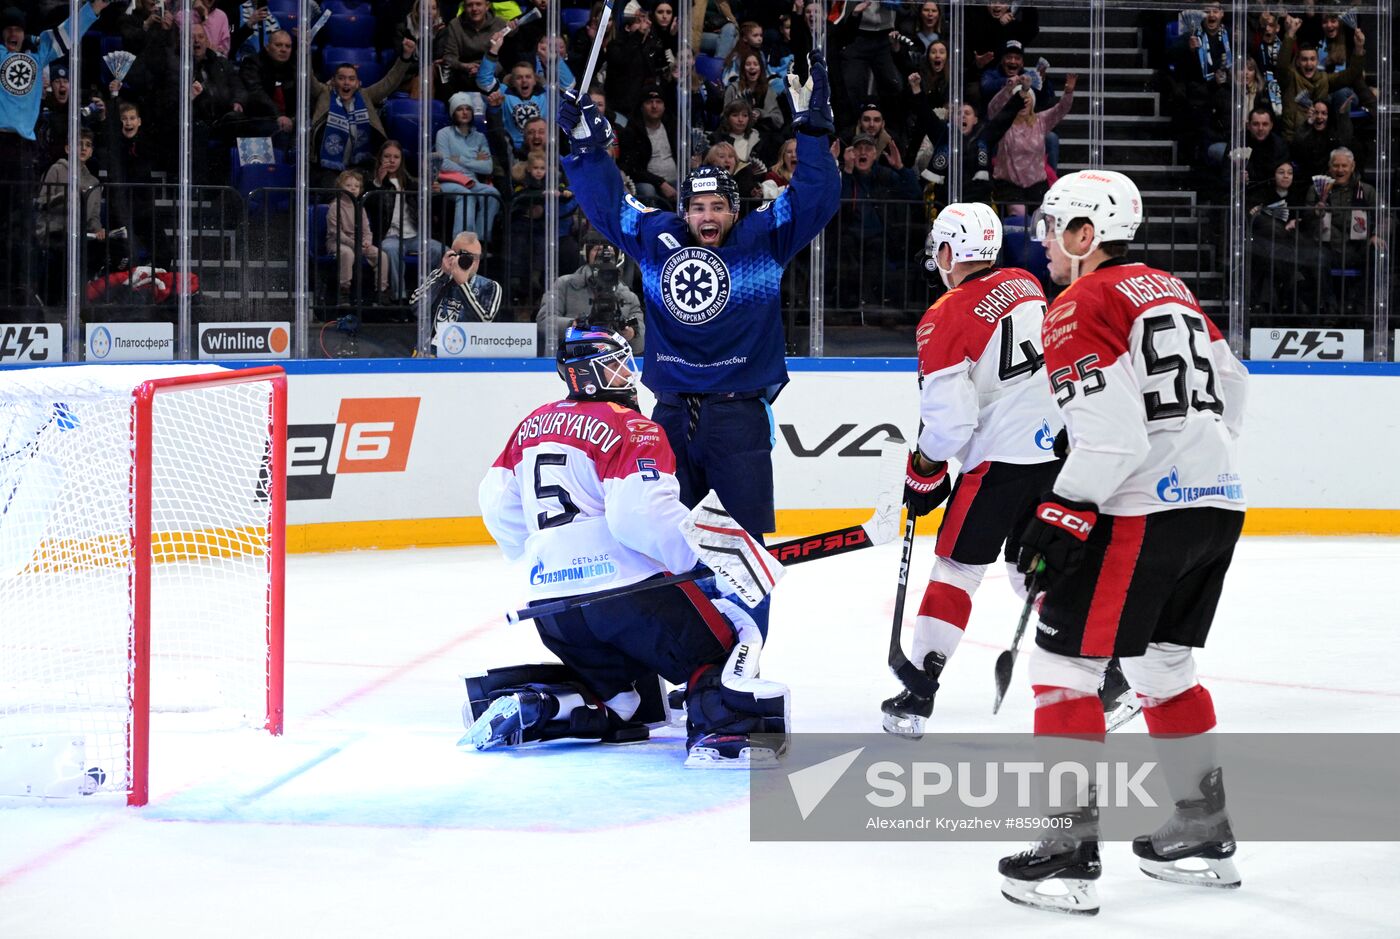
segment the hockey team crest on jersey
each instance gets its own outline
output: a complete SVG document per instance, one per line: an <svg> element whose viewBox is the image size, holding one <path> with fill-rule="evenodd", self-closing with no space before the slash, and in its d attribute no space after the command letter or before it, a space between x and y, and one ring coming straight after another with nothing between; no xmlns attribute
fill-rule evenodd
<svg viewBox="0 0 1400 939"><path fill-rule="evenodd" d="M531 101L525 101L512 107L511 113L516 127L523 128L528 122L541 116L539 107Z"/></svg>
<svg viewBox="0 0 1400 939"><path fill-rule="evenodd" d="M6 93L18 97L27 95L34 87L39 75L39 68L36 59L27 52L12 53L4 60L3 67L0 71L0 85Z"/></svg>
<svg viewBox="0 0 1400 939"><path fill-rule="evenodd" d="M731 280L727 267L715 252L702 247L687 247L671 256L662 267L660 280L662 299L668 311L680 324L696 326L711 321L723 310L730 296Z"/></svg>

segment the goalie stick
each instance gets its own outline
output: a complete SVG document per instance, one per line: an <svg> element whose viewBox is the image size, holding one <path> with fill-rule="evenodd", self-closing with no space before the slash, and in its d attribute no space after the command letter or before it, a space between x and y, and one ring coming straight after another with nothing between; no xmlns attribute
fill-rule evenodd
<svg viewBox="0 0 1400 939"><path fill-rule="evenodd" d="M794 564L834 556L863 548L885 544L893 540L900 519L906 453L903 438L897 431L886 436L882 449L874 511L868 520L863 523L767 546L768 556L782 564ZM669 575L595 593L535 606L507 613L507 620L512 623L539 616L552 615L582 606L645 590L694 581L710 575L710 571L699 568L691 571Z"/></svg>
<svg viewBox="0 0 1400 939"><path fill-rule="evenodd" d="M904 439L897 431L886 436L882 449L878 488L874 510L870 518L864 523L766 546L769 554L783 563L798 563L822 557L829 557L868 547L882 545L894 540L899 524L901 510L904 473L907 456Z"/></svg>
<svg viewBox="0 0 1400 939"><path fill-rule="evenodd" d="M508 622L550 615L647 590L698 580L712 575L726 583L730 592L751 608L758 606L783 576L785 568L764 551L762 545L737 524L721 504L717 495L712 491L682 520L680 530L704 566L692 570L574 597L538 604L506 614Z"/></svg>

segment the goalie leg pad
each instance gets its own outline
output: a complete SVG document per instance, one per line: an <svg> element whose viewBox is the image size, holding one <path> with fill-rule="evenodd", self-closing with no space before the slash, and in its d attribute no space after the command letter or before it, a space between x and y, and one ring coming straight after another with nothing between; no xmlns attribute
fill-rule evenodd
<svg viewBox="0 0 1400 939"><path fill-rule="evenodd" d="M722 681L720 668L713 666L703 666L691 677L686 694L688 735L692 737L708 734L767 734L786 735L789 716L789 690L785 684L753 678Z"/></svg>
<svg viewBox="0 0 1400 939"><path fill-rule="evenodd" d="M470 697L463 714L469 730L458 744L470 744L480 749L562 739L600 740L606 743L630 743L649 739L649 727L669 723L669 711L659 679L653 676L609 700L626 706L627 718L622 717L594 695L565 665L511 666L466 679ZM549 682L528 681L507 685L505 680L546 677L566 680Z"/></svg>

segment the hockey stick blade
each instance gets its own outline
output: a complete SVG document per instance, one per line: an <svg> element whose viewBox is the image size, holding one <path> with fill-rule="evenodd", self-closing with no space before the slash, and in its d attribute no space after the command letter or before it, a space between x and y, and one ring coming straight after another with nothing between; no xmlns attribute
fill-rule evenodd
<svg viewBox="0 0 1400 939"><path fill-rule="evenodd" d="M902 507L903 483L907 454L903 437L897 433L887 436L883 445L878 473L878 487L872 516L863 523L770 545L766 548L771 556L784 563L794 563L842 554L855 550L886 544L894 540L898 534Z"/></svg>
<svg viewBox="0 0 1400 939"><path fill-rule="evenodd" d="M1011 648L1001 653L996 662L994 672L996 687L993 714L997 714L1010 684L1020 643L1036 600L1041 573L1044 569L1043 561L1038 560L1036 569L1027 585L1027 595L1012 642Z"/></svg>

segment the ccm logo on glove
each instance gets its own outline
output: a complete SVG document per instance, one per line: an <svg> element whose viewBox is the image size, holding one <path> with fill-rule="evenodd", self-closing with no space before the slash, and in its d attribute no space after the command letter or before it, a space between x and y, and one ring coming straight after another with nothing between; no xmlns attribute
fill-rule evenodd
<svg viewBox="0 0 1400 939"><path fill-rule="evenodd" d="M1088 537L1097 521L1097 515L1092 512L1071 510L1061 505L1046 502L1040 505L1037 510L1037 518L1045 523L1062 529L1081 541L1085 541Z"/></svg>

